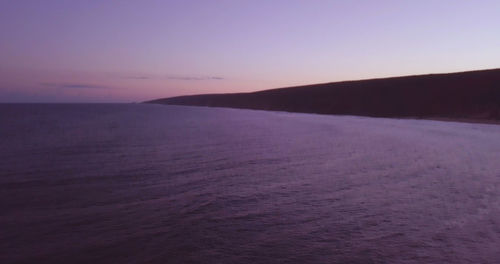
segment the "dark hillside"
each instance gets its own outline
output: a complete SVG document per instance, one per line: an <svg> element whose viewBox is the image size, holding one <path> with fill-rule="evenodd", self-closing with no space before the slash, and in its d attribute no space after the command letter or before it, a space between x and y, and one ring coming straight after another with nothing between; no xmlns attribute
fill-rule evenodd
<svg viewBox="0 0 500 264"><path fill-rule="evenodd" d="M488 70L443 74L436 74L338 82L267 90L251 93L215 94L184 96L154 100L146 103L241 108L311 113L356 115L382 117L448 118L457 119L500 120L500 69Z"/></svg>

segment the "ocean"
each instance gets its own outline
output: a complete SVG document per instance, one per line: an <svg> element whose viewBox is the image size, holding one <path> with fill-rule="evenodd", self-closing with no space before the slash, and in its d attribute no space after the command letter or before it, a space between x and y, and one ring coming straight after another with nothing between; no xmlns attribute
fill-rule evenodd
<svg viewBox="0 0 500 264"><path fill-rule="evenodd" d="M423 263L500 263L500 125L306 114L214 108L142 104L0 104L0 263Z"/></svg>

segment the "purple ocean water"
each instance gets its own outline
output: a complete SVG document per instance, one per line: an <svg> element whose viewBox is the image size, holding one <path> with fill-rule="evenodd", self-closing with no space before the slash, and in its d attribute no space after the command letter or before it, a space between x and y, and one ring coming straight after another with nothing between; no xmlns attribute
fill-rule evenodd
<svg viewBox="0 0 500 264"><path fill-rule="evenodd" d="M2 104L0 108L0 263L343 263L500 263L500 125L321 115L211 108L134 104Z"/></svg>

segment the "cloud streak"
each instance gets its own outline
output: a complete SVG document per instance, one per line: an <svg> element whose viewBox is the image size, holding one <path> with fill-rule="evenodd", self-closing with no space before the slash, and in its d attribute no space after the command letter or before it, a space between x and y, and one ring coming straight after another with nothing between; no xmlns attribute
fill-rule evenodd
<svg viewBox="0 0 500 264"><path fill-rule="evenodd" d="M123 78L125 79L140 80L147 80L152 79L151 77L143 76L128 76Z"/></svg>
<svg viewBox="0 0 500 264"><path fill-rule="evenodd" d="M211 80L222 80L225 78L218 76L167 76L167 79L172 80L192 81Z"/></svg>
<svg viewBox="0 0 500 264"><path fill-rule="evenodd" d="M104 89L108 88L108 87L97 85L93 85L81 83L40 83L40 85L48 87L60 88L69 89Z"/></svg>
<svg viewBox="0 0 500 264"><path fill-rule="evenodd" d="M194 75L176 75L169 74L162 76L157 76L135 75L120 77L124 79L137 80L155 80L153 79L160 80L165 79L170 80L191 81L215 80L224 80L224 78L220 76L216 76Z"/></svg>

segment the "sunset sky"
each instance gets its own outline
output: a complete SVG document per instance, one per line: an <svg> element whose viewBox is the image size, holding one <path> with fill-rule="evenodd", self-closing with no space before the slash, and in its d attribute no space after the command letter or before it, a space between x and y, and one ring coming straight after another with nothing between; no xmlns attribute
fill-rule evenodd
<svg viewBox="0 0 500 264"><path fill-rule="evenodd" d="M190 94L252 91L305 84L404 75L500 68L500 0L436 0L404 1L399 0L357 1L242 0L154 1L0 0L0 102L136 102L151 99Z"/></svg>

